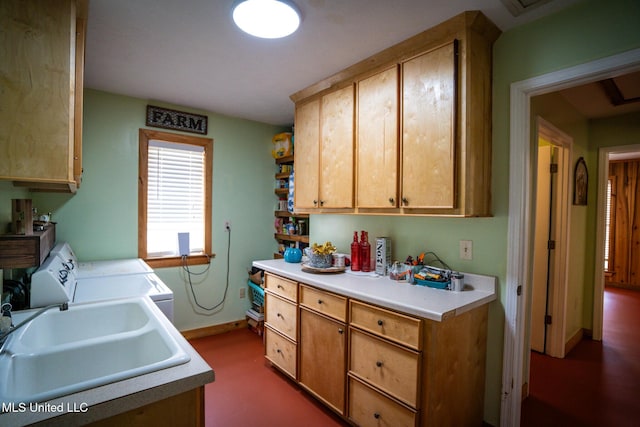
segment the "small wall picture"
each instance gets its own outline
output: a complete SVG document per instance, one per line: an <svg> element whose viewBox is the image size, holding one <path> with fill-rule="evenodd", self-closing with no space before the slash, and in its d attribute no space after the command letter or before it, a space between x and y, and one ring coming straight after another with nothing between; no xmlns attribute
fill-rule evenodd
<svg viewBox="0 0 640 427"><path fill-rule="evenodd" d="M580 157L577 162L575 167L574 174L574 190L573 205L587 205L588 176L586 164L583 157Z"/></svg>

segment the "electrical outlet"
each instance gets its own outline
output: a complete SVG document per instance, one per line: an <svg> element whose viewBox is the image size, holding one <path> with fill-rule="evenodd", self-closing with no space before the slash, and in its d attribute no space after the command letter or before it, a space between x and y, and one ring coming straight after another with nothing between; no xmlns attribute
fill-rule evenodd
<svg viewBox="0 0 640 427"><path fill-rule="evenodd" d="M230 231L231 229L231 222L232 221L228 220L226 222L225 220L224 226L224 230L226 231Z"/></svg>
<svg viewBox="0 0 640 427"><path fill-rule="evenodd" d="M473 255L472 242L473 241L467 240L461 240L459 243L460 259L465 260L472 260Z"/></svg>
<svg viewBox="0 0 640 427"><path fill-rule="evenodd" d="M241 299L246 297L246 290L243 286L243 288L240 288L240 297Z"/></svg>

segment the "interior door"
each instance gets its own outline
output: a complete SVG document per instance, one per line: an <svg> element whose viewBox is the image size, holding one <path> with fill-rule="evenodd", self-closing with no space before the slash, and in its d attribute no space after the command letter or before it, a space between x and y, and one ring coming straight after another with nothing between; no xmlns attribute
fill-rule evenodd
<svg viewBox="0 0 640 427"><path fill-rule="evenodd" d="M553 181L554 174L550 172L555 147L551 145L546 145L538 148L537 186L533 266L531 320L531 349L542 353L546 353L546 317L548 313L549 293L550 265L550 254L549 245L551 228Z"/></svg>

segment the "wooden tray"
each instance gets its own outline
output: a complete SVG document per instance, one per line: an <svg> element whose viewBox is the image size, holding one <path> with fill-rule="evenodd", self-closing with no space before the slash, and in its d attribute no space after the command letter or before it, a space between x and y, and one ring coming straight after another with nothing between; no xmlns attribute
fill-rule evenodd
<svg viewBox="0 0 640 427"><path fill-rule="evenodd" d="M302 263L302 271L310 273L321 274L331 274L340 273L344 272L346 268L345 266L337 267L322 268L314 267L308 264Z"/></svg>

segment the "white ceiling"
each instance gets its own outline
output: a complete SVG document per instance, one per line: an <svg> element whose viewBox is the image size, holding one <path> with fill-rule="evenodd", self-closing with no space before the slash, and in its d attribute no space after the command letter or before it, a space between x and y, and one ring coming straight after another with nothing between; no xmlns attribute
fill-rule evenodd
<svg viewBox="0 0 640 427"><path fill-rule="evenodd" d="M90 0L84 86L105 91L174 104L277 125L290 125L293 121L293 105L289 95L331 75L377 52L431 27L466 10L480 10L504 31L566 7L580 0L553 0L515 18L500 0L294 0L303 15L300 29L290 37L279 40L258 39L243 33L232 24L231 8L235 0Z"/></svg>

